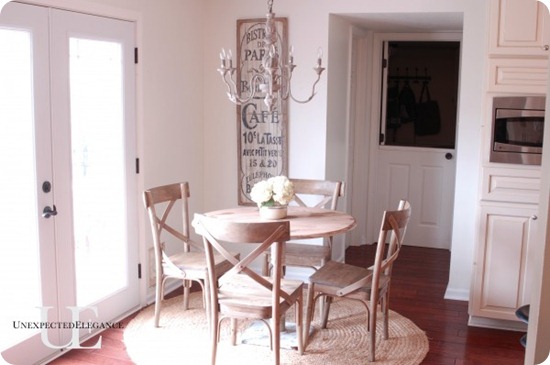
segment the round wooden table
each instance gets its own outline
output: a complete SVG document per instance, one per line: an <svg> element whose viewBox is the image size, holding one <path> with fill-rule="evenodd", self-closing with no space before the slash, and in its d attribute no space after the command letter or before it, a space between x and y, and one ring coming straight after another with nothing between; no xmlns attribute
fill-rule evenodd
<svg viewBox="0 0 550 365"><path fill-rule="evenodd" d="M288 206L288 216L280 220L288 220L290 223L290 231L291 239L304 239L328 237L347 232L356 226L356 220L350 215L343 212L326 209L296 206ZM241 206L233 208L209 212L204 215L234 222L265 222L266 220L261 218L257 207L253 206Z"/></svg>

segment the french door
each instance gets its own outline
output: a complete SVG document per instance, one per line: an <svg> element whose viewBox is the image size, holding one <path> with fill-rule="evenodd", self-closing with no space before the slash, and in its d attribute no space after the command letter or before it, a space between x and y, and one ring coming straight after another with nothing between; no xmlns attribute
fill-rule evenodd
<svg viewBox="0 0 550 365"><path fill-rule="evenodd" d="M88 336L105 326L117 325L111 321L139 306L136 183L135 161L136 155L135 117L134 24L130 22L25 4L9 3L0 12L0 169L2 176L0 180L0 291L3 295L0 313L0 350L4 359L13 364L34 364L67 348L81 348L80 339Z"/></svg>

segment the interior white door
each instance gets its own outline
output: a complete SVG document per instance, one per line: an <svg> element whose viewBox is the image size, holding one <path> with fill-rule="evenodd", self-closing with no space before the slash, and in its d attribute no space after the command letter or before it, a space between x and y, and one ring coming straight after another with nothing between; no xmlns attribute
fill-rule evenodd
<svg viewBox="0 0 550 365"><path fill-rule="evenodd" d="M13 364L32 364L67 348L79 348L81 339L90 336L103 326L139 306L136 184L135 163L136 152L135 121L134 25L129 22L11 2L4 7L0 16L0 125L3 131L0 138L0 167L5 173L0 181L0 191L4 205L0 217L4 223L0 229L0 268L2 277L14 279L1 281L1 292L10 293L2 305L1 350L4 359ZM59 323L89 323L77 330Z"/></svg>
<svg viewBox="0 0 550 365"><path fill-rule="evenodd" d="M375 199L374 217L379 217L385 209L395 209L400 198L411 201L412 215L407 230L405 244L425 247L450 249L451 242L456 163L454 144L456 129L456 99L458 92L459 37L452 35L433 40L425 35L391 35L397 40L389 42L389 35L378 35L376 40L381 46L384 68L380 78L382 106L379 127L380 142L371 158L373 166L377 166L371 194ZM428 100L426 90L432 90L431 100L437 99L440 112L440 127L432 127L422 108ZM400 37L405 37L407 41L401 41ZM419 70L419 65L427 66ZM377 228L373 225L373 235Z"/></svg>

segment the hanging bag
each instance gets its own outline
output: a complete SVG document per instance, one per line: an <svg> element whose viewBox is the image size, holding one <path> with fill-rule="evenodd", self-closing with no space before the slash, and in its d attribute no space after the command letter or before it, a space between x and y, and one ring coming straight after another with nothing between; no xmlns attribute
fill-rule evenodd
<svg viewBox="0 0 550 365"><path fill-rule="evenodd" d="M416 110L417 114L417 117L415 121L415 134L419 136L438 134L441 128L440 113L437 101L431 100L430 94L428 86L428 81L424 81ZM424 100L424 95L426 95L426 100Z"/></svg>

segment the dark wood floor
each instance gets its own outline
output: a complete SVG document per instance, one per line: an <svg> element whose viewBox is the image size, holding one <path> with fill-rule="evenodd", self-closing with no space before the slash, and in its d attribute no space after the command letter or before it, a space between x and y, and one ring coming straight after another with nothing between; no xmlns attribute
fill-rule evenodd
<svg viewBox="0 0 550 365"><path fill-rule="evenodd" d="M407 246L403 248L401 254L394 267L391 303L390 307L413 321L428 334L430 346L429 352L422 365L523 365L524 349L518 342L523 333L477 328L467 326L468 315L466 302L443 299L448 279L450 255L448 251ZM73 350L49 364L55 365L109 365L113 364L126 365L134 364L127 355L123 341L123 329L106 330L102 335L102 348L95 350ZM357 247L350 247L346 254L346 262L362 266L373 261L374 244ZM97 341L93 339L87 345L92 345ZM123 322L128 323L132 316Z"/></svg>

